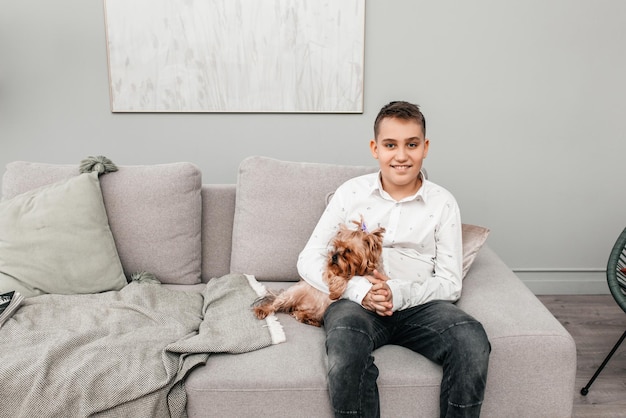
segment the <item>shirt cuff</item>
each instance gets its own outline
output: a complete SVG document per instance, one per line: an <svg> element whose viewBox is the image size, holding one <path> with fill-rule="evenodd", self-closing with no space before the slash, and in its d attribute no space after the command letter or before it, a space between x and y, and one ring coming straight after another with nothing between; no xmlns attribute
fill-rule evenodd
<svg viewBox="0 0 626 418"><path fill-rule="evenodd" d="M403 303L403 299L400 286L398 281L393 279L387 281L387 285L388 285L392 293L392 301L393 305L392 310L394 312L400 309Z"/></svg>
<svg viewBox="0 0 626 418"><path fill-rule="evenodd" d="M359 304L361 304L364 297L368 293L372 286L368 279L362 276L354 276L348 283L347 287L342 296L342 298L350 300Z"/></svg>

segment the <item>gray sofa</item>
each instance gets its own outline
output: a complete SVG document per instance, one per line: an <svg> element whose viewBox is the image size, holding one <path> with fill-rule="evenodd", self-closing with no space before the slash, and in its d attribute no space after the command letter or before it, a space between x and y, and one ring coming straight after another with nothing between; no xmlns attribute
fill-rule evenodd
<svg viewBox="0 0 626 418"><path fill-rule="evenodd" d="M240 163L237 184L211 184L209 179L202 179L198 169L188 163L151 166L124 166L117 172L101 177L102 192L116 246L125 272L151 271L168 287L200 292L208 281L232 272L252 274L269 289L285 288L297 280L296 258L324 208L328 195L347 178L373 171L375 167L357 167L280 161L262 157L252 157ZM571 417L576 366L576 349L572 337L486 243L477 253L464 280L463 293L458 305L483 323L492 345L488 380L482 417ZM205 365L194 368L186 378L187 412L190 417L322 417L331 415L326 383L326 371L323 329L301 324L283 313L277 316L287 341L242 354L211 354ZM437 417L441 368L424 358L401 347L385 346L374 353L380 372L379 383L382 417ZM17 162L9 165L3 179L3 198L10 198L24 191L74 175L77 167Z"/></svg>

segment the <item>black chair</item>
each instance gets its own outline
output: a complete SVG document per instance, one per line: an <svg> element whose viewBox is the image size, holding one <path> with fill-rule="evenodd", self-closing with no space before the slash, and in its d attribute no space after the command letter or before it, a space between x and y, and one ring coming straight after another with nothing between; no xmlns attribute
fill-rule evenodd
<svg viewBox="0 0 626 418"><path fill-rule="evenodd" d="M610 254L607 266L607 282L612 295L619 306L626 312L626 227L618 238ZM626 331L625 331L585 387L582 388L580 392L583 396L587 395L590 387L604 368L610 359L622 343L626 337Z"/></svg>

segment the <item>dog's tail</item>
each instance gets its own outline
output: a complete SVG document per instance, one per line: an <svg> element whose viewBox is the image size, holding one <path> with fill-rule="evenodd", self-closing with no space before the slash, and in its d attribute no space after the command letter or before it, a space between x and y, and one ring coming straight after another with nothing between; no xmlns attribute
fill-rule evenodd
<svg viewBox="0 0 626 418"><path fill-rule="evenodd" d="M276 298L275 294L269 293L264 296L258 297L260 298L255 299L251 306L256 308L257 307L262 307L273 303Z"/></svg>

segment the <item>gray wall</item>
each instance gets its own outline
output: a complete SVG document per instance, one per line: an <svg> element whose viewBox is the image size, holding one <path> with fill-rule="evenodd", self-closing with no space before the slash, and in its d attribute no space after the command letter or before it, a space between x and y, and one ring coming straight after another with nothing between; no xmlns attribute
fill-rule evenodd
<svg viewBox="0 0 626 418"><path fill-rule="evenodd" d="M368 0L366 8L365 113L354 115L312 114L114 114L110 113L103 5L101 0L0 0L0 167L15 159L57 163L76 163L88 155L105 154L119 164L148 164L190 160L202 169L205 182L235 183L238 163L248 155L263 155L286 160L358 164L372 163L367 144L372 134L371 123L382 103L402 98L421 104L428 119L431 149L427 164L432 179L450 189L458 198L465 222L491 227L490 244L536 293L590 293L606 291L603 272L608 252L625 223L626 194L623 185L626 144L623 117L626 112L626 3L622 0L536 0L514 1L485 0L449 2L405 0Z"/></svg>

